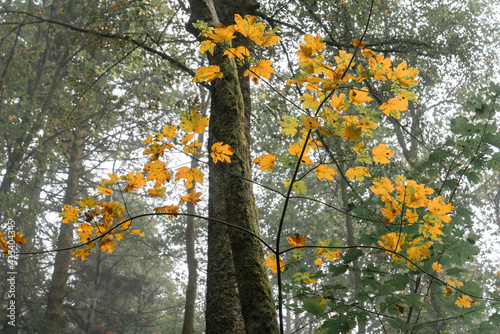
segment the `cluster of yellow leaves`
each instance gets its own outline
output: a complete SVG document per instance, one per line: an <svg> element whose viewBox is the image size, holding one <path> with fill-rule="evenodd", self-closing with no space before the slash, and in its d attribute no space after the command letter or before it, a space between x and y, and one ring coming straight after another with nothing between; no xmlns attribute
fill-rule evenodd
<svg viewBox="0 0 500 334"><path fill-rule="evenodd" d="M0 231L0 247L2 250L5 256L8 257L10 256L9 251L9 243L10 243L12 248L12 243L8 242L4 239L5 233L2 231ZM23 233L19 232L12 232L12 234L7 237L7 239L12 240L16 245L20 245L26 242L27 240L23 237Z"/></svg>
<svg viewBox="0 0 500 334"><path fill-rule="evenodd" d="M412 180L408 180L402 176L396 176L396 181L394 186L389 179L384 177L378 178L373 180L373 184L370 188L374 194L380 196L382 201L385 202L385 207L381 208L381 212L386 218L385 223L392 223L398 218L398 224L405 225L411 225L420 220L419 231L420 235L407 235L403 233L397 234L393 232L386 235L382 236L382 240L378 242L381 246L392 251L403 254L410 260L416 263L420 263L431 256L429 250L434 241L439 241L440 237L443 233L440 229L444 223L452 222L449 216L454 210L452 203L443 203L443 198L440 196L430 199L426 196L434 194L434 190ZM404 261L393 253L392 261ZM436 272L441 267L435 267ZM408 266L412 265L408 261Z"/></svg>
<svg viewBox="0 0 500 334"><path fill-rule="evenodd" d="M264 47L272 46L278 43L282 39L278 36L274 36L279 27L276 27L272 30L266 31L265 24L257 21L255 17L247 14L244 18L237 14L235 14L235 25L226 26L222 24L218 28L208 26L206 23L199 21L193 25L201 31L201 36L208 38L200 43L200 53L209 52L213 54L218 43L224 48L223 56L227 56L230 58L236 58L249 64L253 60L248 49L244 46L239 46L235 48L231 47L230 42L236 32L249 39L258 45ZM244 76L250 76L251 80L256 84L262 78L269 79L274 70L272 67L273 62L269 60L261 60L253 65L249 65L246 71L244 72ZM214 65L206 67L201 67L197 70L193 80L195 82L209 82L217 78L223 77L220 67Z"/></svg>
<svg viewBox="0 0 500 334"><path fill-rule="evenodd" d="M160 160L166 150L176 150L190 154L197 153L202 144L194 138L195 134L205 133L209 122L208 118L204 117L196 110L181 115L179 125L165 125L162 131L148 137L144 142L147 147L142 154L149 155L149 160L141 172L134 173L130 172L124 175L108 174L108 178L101 179L101 183L96 188L99 193L109 197L113 197L113 187L118 184L125 192L132 193L143 188L149 183L153 185L147 189L149 196L156 197L164 196L166 191L165 184L171 181L171 173L164 161ZM83 216L83 221L76 225L76 234L80 237L78 241L86 244L84 248L78 249L73 255L84 260L96 245L95 240L99 241L97 245L103 251L113 252L118 241L124 239L124 232L144 236L143 232L137 229L130 229L131 221L124 218L125 207L118 201L98 201L92 196L77 201L78 207L66 205L60 215L63 219L62 223L72 223L77 222L79 216ZM186 202L199 203L202 192L197 192L194 187L195 183L203 184L204 175L198 168L180 167L175 170L174 181L183 181L186 188L191 190L188 194L180 197L179 204ZM226 144L217 143L212 146L212 157L214 164L219 161L230 162L230 157L233 153L233 149ZM172 204L154 208L154 213L165 213L171 219L178 214L179 206ZM177 146L174 142L175 137L181 137L182 146Z"/></svg>

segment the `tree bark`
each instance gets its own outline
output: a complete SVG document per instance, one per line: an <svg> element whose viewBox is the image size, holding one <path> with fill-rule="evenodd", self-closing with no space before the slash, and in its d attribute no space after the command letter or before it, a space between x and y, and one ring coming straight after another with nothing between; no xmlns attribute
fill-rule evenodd
<svg viewBox="0 0 500 334"><path fill-rule="evenodd" d="M45 316L45 323L41 332L49 334L54 333L58 333L62 322L63 308L63 304L67 286L67 282L72 251L69 250L65 251L60 251L56 254L52 279L48 294L48 301ZM79 183L82 172L83 151L85 136L83 130L75 129L75 138L72 147L69 152L70 158L69 163L69 167L64 204L72 205L77 199ZM61 224L57 245L57 249L71 247L73 244L73 223Z"/></svg>
<svg viewBox="0 0 500 334"><path fill-rule="evenodd" d="M261 242L247 233L213 223L209 223L207 295L207 333L277 333L276 316L267 270L263 265L264 257ZM249 144L249 123L250 111L245 111L245 104L249 105L249 96L244 97L237 67L234 60L221 56L225 50L223 45L218 45L215 50L213 56L209 56L209 63L220 67L223 74L223 78L212 81L211 118L209 128L209 150L216 141L228 144L235 150L230 163L220 163L216 166L210 166L209 175L209 217L238 225L258 235L256 206L251 183L245 179L251 179ZM213 26L220 26L218 12L226 20L224 24L231 24L235 14L246 15L251 9L247 1L209 1L191 0L192 22L202 20ZM225 327L222 318L232 313L235 327L232 331ZM228 291L230 298L235 298L235 289L233 283L222 279L232 279L233 275L236 279L239 302L226 300ZM230 290L220 291L221 285L228 286ZM240 327L242 314L245 329ZM249 88L243 87L246 95L250 93ZM226 260L232 257L232 264ZM221 303L213 303L218 299ZM196 30L195 37L199 34Z"/></svg>

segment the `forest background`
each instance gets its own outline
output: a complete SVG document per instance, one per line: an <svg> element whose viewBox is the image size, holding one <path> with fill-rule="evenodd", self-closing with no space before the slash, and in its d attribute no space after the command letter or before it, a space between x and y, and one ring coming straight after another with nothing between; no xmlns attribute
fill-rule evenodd
<svg viewBox="0 0 500 334"><path fill-rule="evenodd" d="M499 75L499 8L494 1L264 1L260 3L215 1L215 13L226 26L234 24L234 14L253 14L281 39L269 47L241 37L231 42L248 48L254 60L236 57L231 66L239 66L239 84L247 122L242 126L252 169L241 173L246 188L253 177L258 224L254 231L270 246L281 238L281 249L297 248L274 258L269 248L254 257L258 272L267 272L283 256L284 271L269 272L271 290L262 289L268 304L262 305L258 296L244 299L235 288L238 274L237 246L225 244L242 236L232 234L216 241L205 238L223 225L203 218L228 215L217 211L220 202L209 200L209 174L214 185L224 180L224 161L213 164L214 128L207 137L205 117L214 118L218 78L207 83L199 70L223 59L220 48L209 59L198 51L203 38L192 25L204 1L16 1L2 4L0 34L1 153L0 230L5 232L9 221L14 221L20 247L15 278L16 327L10 326L7 308L10 302L7 261L0 261L3 333L220 333L218 312L234 315L229 333L274 333L280 320L285 333L469 332L496 333L500 330L498 310L500 201L498 111ZM399 82L410 102L399 118L382 113L379 107L399 93L388 80L379 84L371 72L357 82L340 82L334 93L353 103L341 118L345 125L349 115L368 115L380 128L332 135L309 122L322 107L320 94L305 95L308 89L286 80L303 80L310 69L298 63L296 51L323 54L322 61L354 75L358 65L369 62L362 49L390 58L394 68L403 63L418 70L417 84ZM427 235L416 244L404 243L403 235L419 235L419 227L408 225L405 207L397 209L390 222L383 210L385 203L372 189L374 179L386 177L394 183L398 174L417 181L454 205L451 222L445 225L442 236ZM83 241L79 222L60 224L70 211L66 208L92 195L118 218L158 213L133 220L129 228L116 227L126 235L123 240L96 239L101 251L83 247L57 252L49 250L68 248ZM161 194L139 189L135 179L155 154L154 142L165 136L181 149L161 150L172 178ZM310 155L316 164L308 164L303 151L289 152L309 132L317 146ZM392 151L389 164L375 163L374 148L384 144ZM223 245L219 276L210 265L212 245ZM262 60L272 60L274 69L245 76L244 72ZM408 264L409 248L421 246L422 260ZM342 52L356 54L354 67L341 65ZM356 101L353 86L372 97L372 101ZM96 218L90 205L87 212L81 211L79 221ZM202 194L200 203L188 196L194 188ZM366 167L370 174L350 174L357 167ZM202 174L182 176L183 166ZM321 165L336 169L317 177ZM173 126L186 134L181 139L170 132ZM405 259L383 252L390 246ZM288 189L284 182L292 178L295 185ZM327 75L312 71L321 80ZM225 306L215 310L221 298ZM197 129L192 118L201 121Z"/></svg>

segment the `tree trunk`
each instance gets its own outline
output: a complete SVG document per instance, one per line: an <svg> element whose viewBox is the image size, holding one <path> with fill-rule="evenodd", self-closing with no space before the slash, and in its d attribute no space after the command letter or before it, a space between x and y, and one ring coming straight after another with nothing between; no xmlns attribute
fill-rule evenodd
<svg viewBox="0 0 500 334"><path fill-rule="evenodd" d="M54 269L51 284L48 294L48 301L45 316L45 324L42 333L58 333L62 320L64 298L66 293L66 286L71 258L72 250L58 251L55 258ZM75 132L75 138L72 147L69 152L70 157L67 183L64 204L72 205L77 200L79 181L82 173L83 149L85 136L83 130L76 129ZM57 245L57 248L65 248L73 246L73 223L61 224Z"/></svg>
<svg viewBox="0 0 500 334"><path fill-rule="evenodd" d="M276 316L267 270L263 265L264 255L261 243L250 234L213 223L209 223L207 295L207 333L277 333ZM220 164L216 167L210 165L209 178L209 217L238 225L258 235L256 207L251 183L245 180L251 178L249 146L249 119L250 113L245 111L245 102L250 100L243 96L236 63L227 57L223 57L224 47L218 44L213 55L209 57L209 63L220 67L224 78L214 80L212 84L211 114L208 145L210 149L215 142L222 142L234 148L234 153L231 157L231 163ZM218 1L214 3L210 1L191 0L192 22L202 20L213 26L220 26L217 13L227 20L223 23L230 24L236 13L243 15L248 14L250 9L246 1ZM221 280L236 278L240 309L237 302L227 300L227 292L231 298L235 298L235 289L232 282ZM231 330L224 326L224 319L228 314L232 314L235 327ZM240 316L243 315L244 329L240 326ZM221 286L228 286L229 290L222 291ZM232 254L232 263L225 261ZM244 87L245 94L249 94L249 89ZM221 303L213 304L218 299ZM197 37L199 32L193 32Z"/></svg>

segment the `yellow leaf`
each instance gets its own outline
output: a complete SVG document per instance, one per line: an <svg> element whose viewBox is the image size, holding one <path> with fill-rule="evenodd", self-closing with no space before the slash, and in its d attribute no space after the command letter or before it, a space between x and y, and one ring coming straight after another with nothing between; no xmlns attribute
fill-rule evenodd
<svg viewBox="0 0 500 334"><path fill-rule="evenodd" d="M181 122L179 125L180 128L187 133L192 133L192 132L200 134L206 132L206 128L209 123L209 118L203 117L198 111L194 109L189 114L185 116L181 116Z"/></svg>
<svg viewBox="0 0 500 334"><path fill-rule="evenodd" d="M283 115L283 117L284 121L278 121L278 122L282 127L281 133L292 136L293 137L297 131L297 129L298 121L294 118L290 116L287 115Z"/></svg>
<svg viewBox="0 0 500 334"><path fill-rule="evenodd" d="M142 230L137 229L129 231L130 234L136 234L143 237L146 235L141 231Z"/></svg>
<svg viewBox="0 0 500 334"><path fill-rule="evenodd" d="M361 103L368 102L373 100L372 98L368 96L368 91L366 91L360 90L355 88L355 89L350 90L349 95L350 99L348 100L353 104L357 106Z"/></svg>
<svg viewBox="0 0 500 334"><path fill-rule="evenodd" d="M273 252L266 257L264 262L263 264L270 267L271 272L276 273L277 273L277 267L276 256ZM284 271L285 264L280 257L279 260L280 266L280 270L283 271Z"/></svg>
<svg viewBox="0 0 500 334"><path fill-rule="evenodd" d="M312 284L317 284L317 280L313 278L310 277L312 274L308 272L299 272L291 276L295 278L295 282L299 283Z"/></svg>
<svg viewBox="0 0 500 334"><path fill-rule="evenodd" d="M163 197L165 194L166 189L165 187L155 186L152 188L148 189L148 192L149 196L154 197Z"/></svg>
<svg viewBox="0 0 500 334"><path fill-rule="evenodd" d="M233 36L235 29L235 27L231 25L232 26L226 27L222 22L220 28L216 28L212 29L212 32L205 32L205 36L211 39L216 43L220 43L228 41L236 37L234 36Z"/></svg>
<svg viewBox="0 0 500 334"><path fill-rule="evenodd" d="M265 33L259 38L254 40L257 44L263 47L264 47L272 46L278 43L281 39L282 38L278 36L274 36L279 27L277 25L276 27L269 31Z"/></svg>
<svg viewBox="0 0 500 334"><path fill-rule="evenodd" d="M170 220L173 220L173 216L176 216L177 212L178 214L179 207L175 205L168 205L166 206L158 207L154 209L154 212L157 213L173 213L168 215L168 216Z"/></svg>
<svg viewBox="0 0 500 334"><path fill-rule="evenodd" d="M216 65L211 65L207 67L201 67L196 70L196 73L193 79L194 82L207 82L207 83L217 78L219 78L219 79L223 77L223 73L220 71L220 67Z"/></svg>
<svg viewBox="0 0 500 334"><path fill-rule="evenodd" d="M271 154L264 154L254 159L254 163L259 165L258 169L260 170L264 170L270 172L275 168L275 156Z"/></svg>
<svg viewBox="0 0 500 334"><path fill-rule="evenodd" d="M239 46L236 48L230 48L223 53L223 55L227 55L230 58L234 58L236 57L243 61L246 58L244 57L248 57L251 58L249 50L245 47L243 46Z"/></svg>
<svg viewBox="0 0 500 334"><path fill-rule="evenodd" d="M94 187L101 193L107 196L111 196L112 194L112 190L108 188L106 188L99 186Z"/></svg>
<svg viewBox="0 0 500 334"><path fill-rule="evenodd" d="M126 176L122 176L122 180L123 179L129 184L125 187L124 191L127 192L132 192L136 189L140 189L141 188L146 184L146 180L144 180L144 176L143 174L139 172L134 175L134 173L133 172L129 172Z"/></svg>
<svg viewBox="0 0 500 334"><path fill-rule="evenodd" d="M90 197L83 198L75 202L80 206L80 209L88 208L91 209L96 207L97 201L98 200L95 200L93 196L88 196Z"/></svg>
<svg viewBox="0 0 500 334"><path fill-rule="evenodd" d="M229 156L234 154L234 149L229 146L228 144L224 144L224 145L220 142L213 144L211 151L211 155L214 163L215 164L219 161L228 163L231 161Z"/></svg>
<svg viewBox="0 0 500 334"><path fill-rule="evenodd" d="M407 110L407 103L405 106L405 103L401 100L397 98L393 98L382 104L379 108L382 112L388 116L392 116L398 119L399 119L400 115L400 111L404 111Z"/></svg>
<svg viewBox="0 0 500 334"><path fill-rule="evenodd" d="M365 43L357 39L352 39L352 45L357 48L362 49L363 49L363 47Z"/></svg>
<svg viewBox="0 0 500 334"><path fill-rule="evenodd" d="M236 23L233 28L238 32L256 42L262 39L263 35L265 31L265 26L263 22L258 22L254 16L249 15L245 15L244 20L239 14L235 14L234 18Z"/></svg>
<svg viewBox="0 0 500 334"><path fill-rule="evenodd" d="M344 111L348 109L349 105L349 103L346 98L345 94L341 94L338 96L335 94L333 94L330 101L330 105L334 108L340 111Z"/></svg>
<svg viewBox="0 0 500 334"><path fill-rule="evenodd" d="M64 217L66 218L61 222L63 223L74 222L78 219L79 209L70 205L64 205L64 207L65 211L62 212L58 215Z"/></svg>
<svg viewBox="0 0 500 334"><path fill-rule="evenodd" d="M193 188L190 193L184 196L181 196L181 198L180 203L187 202L192 202L194 205L202 200L199 197L203 194L200 192L195 192L197 191Z"/></svg>
<svg viewBox="0 0 500 334"><path fill-rule="evenodd" d="M391 162L387 159L394 155L394 153L392 150L388 149L386 144L382 144L375 146L372 151L373 155L373 158L376 163L385 164L387 164Z"/></svg>
<svg viewBox="0 0 500 334"><path fill-rule="evenodd" d="M268 80L270 79L271 73L274 73L274 69L270 66L274 63L273 62L269 60L261 60L254 66L252 66L244 72L244 76L250 76L252 81L257 84L260 79L260 78L264 78Z"/></svg>
<svg viewBox="0 0 500 334"><path fill-rule="evenodd" d="M403 86L411 86L415 85L420 82L418 81L413 79L418 75L418 70L414 68L407 68L407 62L403 62L399 65L393 70L394 76Z"/></svg>
<svg viewBox="0 0 500 334"><path fill-rule="evenodd" d="M371 177L371 174L369 173L367 168L365 167L359 166L361 167L350 168L345 174L345 176L349 178L352 181L355 177L358 181L362 182L364 181L364 177Z"/></svg>
<svg viewBox="0 0 500 334"><path fill-rule="evenodd" d="M104 239L106 240L103 240L97 245L101 247L101 251L103 252L107 249L109 254L111 254L113 252L114 248L115 245L116 247L116 242L112 240L108 239Z"/></svg>
<svg viewBox="0 0 500 334"><path fill-rule="evenodd" d="M299 233L295 233L292 238L287 237L287 241L289 242L292 247L297 247L304 248L299 246L305 246L306 242L305 236L301 236Z"/></svg>
<svg viewBox="0 0 500 334"><path fill-rule="evenodd" d="M176 128L178 128L174 125L170 126L169 125L165 125L163 131L163 135L167 136L171 141L178 133L176 132Z"/></svg>
<svg viewBox="0 0 500 334"><path fill-rule="evenodd" d="M88 249L77 249L73 254L74 258L76 258L80 257L83 262L90 254L90 250Z"/></svg>
<svg viewBox="0 0 500 334"><path fill-rule="evenodd" d="M451 289L447 287L445 292L444 296L447 297L451 295L452 291Z"/></svg>
<svg viewBox="0 0 500 334"><path fill-rule="evenodd" d="M208 51L209 52L213 55L214 49L216 45L216 44L209 40L204 40L206 41L202 41L198 46L201 46L199 52L200 50L200 54L203 54Z"/></svg>
<svg viewBox="0 0 500 334"><path fill-rule="evenodd" d="M316 169L316 175L320 180L327 179L333 181L334 181L333 175L337 175L338 174L336 170L332 168L325 165L318 165Z"/></svg>
<svg viewBox="0 0 500 334"><path fill-rule="evenodd" d="M143 170L148 173L146 177L147 181L155 181L155 188L158 187L166 182L169 182L171 177L169 170L166 168L166 164L159 160L155 160L147 163Z"/></svg>
<svg viewBox="0 0 500 334"><path fill-rule="evenodd" d="M471 303L476 303L475 301L468 296L463 294L462 294L456 299L455 303L458 307L463 308L469 308L471 307Z"/></svg>
<svg viewBox="0 0 500 334"><path fill-rule="evenodd" d="M436 262L435 261L432 265L433 270L437 273L443 272L444 270L442 269L442 265Z"/></svg>
<svg viewBox="0 0 500 334"><path fill-rule="evenodd" d="M315 263L318 267L320 270L323 264L323 262L321 258L317 258L314 263Z"/></svg>
<svg viewBox="0 0 500 334"><path fill-rule="evenodd" d="M194 186L194 182L197 182L201 184L203 183L204 174L197 168L193 168L185 167L186 166L176 169L177 171L175 175L175 181L177 181L181 179L185 179L186 180L185 185L188 189Z"/></svg>
<svg viewBox="0 0 500 334"><path fill-rule="evenodd" d="M314 129L320 126L321 124L317 119L310 116L306 115L306 119L304 119L300 122L307 128L310 129Z"/></svg>

